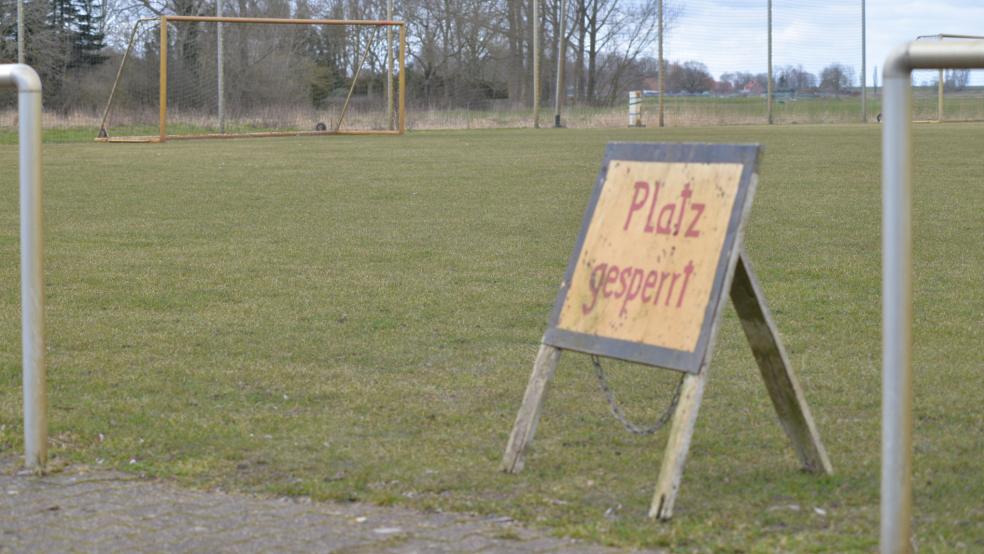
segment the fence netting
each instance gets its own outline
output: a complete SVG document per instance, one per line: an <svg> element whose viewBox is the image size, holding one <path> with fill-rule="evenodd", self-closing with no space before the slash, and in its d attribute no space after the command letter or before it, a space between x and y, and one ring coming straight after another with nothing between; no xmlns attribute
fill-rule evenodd
<svg viewBox="0 0 984 554"><path fill-rule="evenodd" d="M454 2L394 1L393 19L406 22L406 123L407 129L517 127L552 125L557 99L562 103L562 123L569 127L626 127L629 91L641 91L644 125L659 124L658 0L482 0L458 0ZM862 7L857 0L772 0L770 36L767 0L663 0L663 77L666 126L756 124L815 124L876 121L880 112L882 54L862 60ZM388 40L384 28L358 27L223 24L223 63L218 63L216 23L170 23L168 35L167 113L169 134L333 129L345 113L343 129L389 129L394 123L386 88ZM74 3L68 12L52 12L53 0L25 0L27 61L39 71L44 83L44 123L50 139L95 139L134 25L142 17L153 18L140 28L117 87L105 128L110 135L156 134L159 116L160 28L151 4L138 0ZM984 121L984 70L928 71L913 73L914 121ZM366 0L294 0L244 3L219 0L225 16L384 20L386 3ZM16 0L0 0L0 63L16 60ZM540 29L540 113L533 112L534 28ZM15 120L15 97L0 97L0 128L8 137ZM216 5L205 0L196 6L196 15L216 13ZM868 40L885 32L869 19ZM185 4L161 2L168 16ZM768 102L771 36L772 102ZM219 65L222 69L222 111L219 100ZM919 40L956 40L930 35Z"/></svg>

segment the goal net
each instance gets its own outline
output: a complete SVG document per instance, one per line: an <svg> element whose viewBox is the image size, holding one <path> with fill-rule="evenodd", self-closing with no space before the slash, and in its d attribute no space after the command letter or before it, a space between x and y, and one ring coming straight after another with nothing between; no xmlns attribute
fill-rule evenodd
<svg viewBox="0 0 984 554"><path fill-rule="evenodd" d="M405 36L402 22L167 16L140 20L134 28L104 110L97 140L109 142L146 142L190 138L355 134L398 134L404 131L404 74Z"/></svg>

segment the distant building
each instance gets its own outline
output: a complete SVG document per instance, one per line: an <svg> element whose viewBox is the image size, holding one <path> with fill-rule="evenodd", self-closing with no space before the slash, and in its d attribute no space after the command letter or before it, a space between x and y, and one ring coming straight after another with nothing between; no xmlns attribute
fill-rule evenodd
<svg viewBox="0 0 984 554"><path fill-rule="evenodd" d="M742 88L741 93L743 95L755 96L763 94L766 92L765 87L761 86L763 85L757 81L754 80L749 82Z"/></svg>

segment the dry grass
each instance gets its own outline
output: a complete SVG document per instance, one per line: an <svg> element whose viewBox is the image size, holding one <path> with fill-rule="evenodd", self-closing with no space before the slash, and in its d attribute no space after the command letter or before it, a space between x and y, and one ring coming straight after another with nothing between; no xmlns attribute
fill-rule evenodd
<svg viewBox="0 0 984 554"><path fill-rule="evenodd" d="M684 127L754 125L767 123L767 107L764 97L667 97L664 110L666 127ZM533 127L534 119L530 108L484 110L420 108L411 104L407 111L406 125L409 130L458 130ZM271 106L240 112L230 108L227 112L226 132L310 131L320 122L332 129L342 116L342 102L337 98L330 108L317 110L285 106ZM774 122L778 124L838 124L859 122L862 107L858 97L845 96L838 98L776 98L774 105ZM50 142L85 140L96 136L101 120L101 112L76 110L68 113L48 111L42 117ZM568 106L564 111L562 120L564 127L578 129L619 129L628 125L626 106L612 107ZM111 113L107 127L111 136L157 134L158 108L149 105L141 109L116 109ZM174 134L198 134L218 132L220 127L218 117L210 111L183 109L173 106L168 111L168 130ZM377 99L354 98L346 113L342 128L352 130L380 130L389 128L385 112ZM984 121L984 96L973 94L951 94L946 97L944 118L948 121ZM937 97L917 90L914 100L913 117L918 120L935 120L937 116ZM12 132L16 123L16 110L0 110L0 141L13 142ZM658 127L656 100L649 98L643 103L643 122L646 127ZM540 127L553 127L554 109L545 105L540 112ZM880 110L880 98L874 96L869 100L868 115L872 121Z"/></svg>

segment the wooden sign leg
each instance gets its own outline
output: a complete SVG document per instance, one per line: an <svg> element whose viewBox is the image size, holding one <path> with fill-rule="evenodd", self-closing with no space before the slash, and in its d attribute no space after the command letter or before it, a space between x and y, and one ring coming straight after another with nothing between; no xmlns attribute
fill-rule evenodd
<svg viewBox="0 0 984 554"><path fill-rule="evenodd" d="M782 426L791 441L804 469L816 473L832 474L833 470L800 386L793 371L760 287L749 263L746 252L742 251L739 256L731 289L731 297L745 333Z"/></svg>
<svg viewBox="0 0 984 554"><path fill-rule="evenodd" d="M509 473L518 473L523 469L525 449L532 440L539 421L546 390L549 382L552 378L562 350L542 343L535 360L533 370L513 429L508 442L501 466L502 471Z"/></svg>
<svg viewBox="0 0 984 554"><path fill-rule="evenodd" d="M696 422L699 409L703 394L708 372L706 367L698 374L687 374L684 378L680 399L672 420L670 433L649 516L665 521L671 519L674 502L681 483L684 468Z"/></svg>

